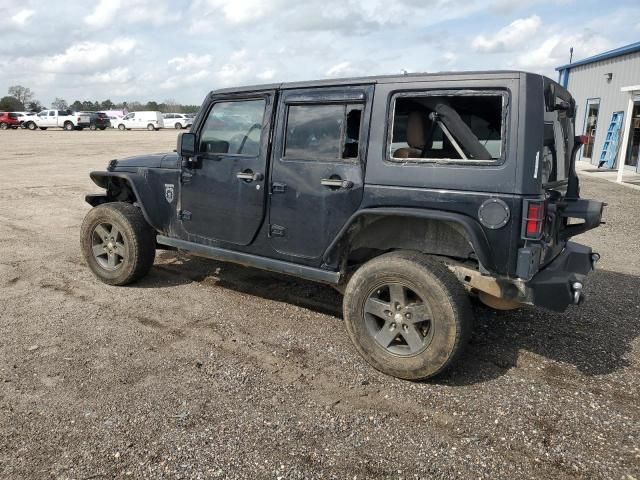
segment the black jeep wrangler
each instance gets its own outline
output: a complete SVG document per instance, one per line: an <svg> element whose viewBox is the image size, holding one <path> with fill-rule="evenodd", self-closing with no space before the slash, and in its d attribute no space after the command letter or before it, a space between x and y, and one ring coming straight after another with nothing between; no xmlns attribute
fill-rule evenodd
<svg viewBox="0 0 640 480"><path fill-rule="evenodd" d="M566 90L546 77L529 73L505 71L392 76L278 84L217 90L208 95L189 133L180 134L176 153L155 154L110 161L107 171L91 172L91 179L107 192L85 197L94 208L86 215L81 232L82 251L90 268L105 284L126 285L149 272L157 248L182 249L201 256L248 265L330 284L344 292L343 310L346 328L359 353L374 367L393 376L417 380L438 375L456 359L472 330L472 315L468 296L471 292L493 308L510 309L527 303L560 312L582 300L583 281L599 257L590 248L568 241L571 237L600 225L603 203L580 199L574 160L583 138L574 136L575 102Z"/></svg>

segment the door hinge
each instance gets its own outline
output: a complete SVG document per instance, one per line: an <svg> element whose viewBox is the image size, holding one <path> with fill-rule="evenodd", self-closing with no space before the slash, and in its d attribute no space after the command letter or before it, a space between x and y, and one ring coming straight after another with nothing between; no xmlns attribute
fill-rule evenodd
<svg viewBox="0 0 640 480"><path fill-rule="evenodd" d="M282 226L273 224L271 225L270 226L270 235L273 237L284 237L285 235L286 228Z"/></svg>
<svg viewBox="0 0 640 480"><path fill-rule="evenodd" d="M271 186L271 193L285 193L286 191L286 185L287 184L274 182Z"/></svg>
<svg viewBox="0 0 640 480"><path fill-rule="evenodd" d="M177 215L179 220L186 221L191 220L192 214L190 211L184 210L179 210Z"/></svg>
<svg viewBox="0 0 640 480"><path fill-rule="evenodd" d="M193 176L191 173L187 172L182 172L181 175L181 182L182 184L186 184L190 183Z"/></svg>

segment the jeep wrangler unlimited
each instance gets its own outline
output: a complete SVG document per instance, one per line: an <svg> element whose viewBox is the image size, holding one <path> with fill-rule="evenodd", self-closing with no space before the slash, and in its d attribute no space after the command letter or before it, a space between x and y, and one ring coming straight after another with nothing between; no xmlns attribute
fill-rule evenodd
<svg viewBox="0 0 640 480"><path fill-rule="evenodd" d="M156 248L180 249L205 257L244 264L333 285L344 292L343 310L347 332L361 355L376 369L399 378L416 380L436 376L454 362L472 331L472 314L467 293L473 293L490 306L506 309L528 303L560 312L582 300L583 281L599 256L569 238L600 225L603 203L580 198L574 162L582 137L574 137L575 102L566 90L548 78L528 73L507 71L391 76L265 85L212 91L206 98L190 132L179 135L176 153L148 155L111 161L105 171L91 172L91 179L107 192L85 197L92 206L83 223L80 237L84 256L92 272L106 284L125 285L145 275L153 264Z"/></svg>

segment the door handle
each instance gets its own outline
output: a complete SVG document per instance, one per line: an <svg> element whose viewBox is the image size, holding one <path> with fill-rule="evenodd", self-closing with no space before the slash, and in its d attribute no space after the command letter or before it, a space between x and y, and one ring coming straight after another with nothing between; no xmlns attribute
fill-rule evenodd
<svg viewBox="0 0 640 480"><path fill-rule="evenodd" d="M321 180L321 185L329 187L333 189L351 189L355 184L351 181L347 180L343 180L339 178L326 178Z"/></svg>
<svg viewBox="0 0 640 480"><path fill-rule="evenodd" d="M264 178L263 174L258 172L256 173L250 170L246 170L248 171L243 171L236 174L236 177L249 183L253 181L259 181L263 179Z"/></svg>

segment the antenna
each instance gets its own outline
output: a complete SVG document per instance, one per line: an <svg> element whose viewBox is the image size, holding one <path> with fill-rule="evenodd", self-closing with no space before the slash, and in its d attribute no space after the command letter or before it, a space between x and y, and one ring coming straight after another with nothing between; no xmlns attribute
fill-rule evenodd
<svg viewBox="0 0 640 480"><path fill-rule="evenodd" d="M569 62L571 65L572 61L573 55L573 49L574 51L573 47L570 47L570 57Z"/></svg>

